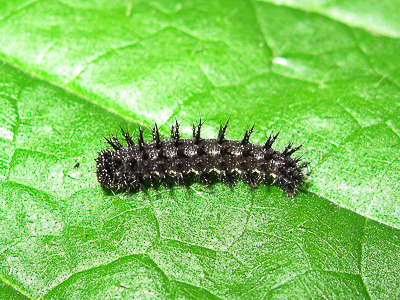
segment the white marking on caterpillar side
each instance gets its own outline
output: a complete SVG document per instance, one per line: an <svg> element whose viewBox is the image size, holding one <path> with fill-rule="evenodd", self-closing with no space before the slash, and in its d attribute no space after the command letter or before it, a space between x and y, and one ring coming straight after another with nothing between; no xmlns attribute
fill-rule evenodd
<svg viewBox="0 0 400 300"><path fill-rule="evenodd" d="M209 171L213 171L217 173L218 174L222 173L221 172L221 171L215 168L214 168Z"/></svg>
<svg viewBox="0 0 400 300"><path fill-rule="evenodd" d="M197 175L199 174L199 172L192 168L192 170L191 168L189 172L191 172Z"/></svg>
<svg viewBox="0 0 400 300"><path fill-rule="evenodd" d="M231 172L237 172L238 174L242 174L242 171L240 169L236 168L234 169L232 169Z"/></svg>

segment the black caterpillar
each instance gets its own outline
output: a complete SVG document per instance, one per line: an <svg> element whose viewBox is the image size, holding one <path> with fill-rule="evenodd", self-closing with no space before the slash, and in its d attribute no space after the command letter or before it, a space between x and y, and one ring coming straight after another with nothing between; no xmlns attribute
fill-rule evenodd
<svg viewBox="0 0 400 300"><path fill-rule="evenodd" d="M145 182L150 182L152 187L155 178L167 186L171 177L176 184L185 184L188 177L192 174L206 184L210 184L211 173L217 174L218 178L230 186L234 186L239 179L256 188L259 183L270 184L276 184L292 198L297 192L297 187L305 181L305 176L302 171L308 164L299 164L300 158L294 158L290 156L303 145L293 148L292 142L281 152L274 150L272 146L279 134L270 135L263 146L250 143L249 139L255 126L246 131L242 140L238 141L229 140L225 138L229 119L223 127L221 124L217 139L202 139L200 133L203 123L201 119L196 127L193 123L193 137L189 139L180 138L179 126L178 122L171 126L171 134L169 140L162 140L156 123L152 129L153 141L149 143L144 143L143 130L139 127L139 137L137 146L133 141L132 136L121 128L122 134L128 144L125 148L115 135L105 139L114 150L109 149L100 151L96 160L98 181L103 188L113 190L124 189L128 191L140 189Z"/></svg>

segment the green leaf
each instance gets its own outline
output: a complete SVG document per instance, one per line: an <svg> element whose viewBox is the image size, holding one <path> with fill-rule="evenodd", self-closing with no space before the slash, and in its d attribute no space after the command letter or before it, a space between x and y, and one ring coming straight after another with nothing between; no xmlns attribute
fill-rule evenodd
<svg viewBox="0 0 400 300"><path fill-rule="evenodd" d="M0 203L0 299L23 299L182 298L186 299L267 298L365 298L394 299L399 297L400 252L399 163L400 109L399 8L395 1L349 1L345 2L287 1L150 1L0 0ZM308 182L294 199L288 198L276 187L250 188L242 183L231 189L219 183L209 188L196 183L187 188L182 187L151 189L131 194L107 194L98 186L93 158L106 146L100 140L122 127L135 131L138 126L159 122L165 135L172 119L181 120L185 135L190 136L190 123L200 116L207 119L203 135L214 138L219 124L231 116L230 138L239 139L246 126L255 122L258 129L252 141L261 144L272 130L281 130L280 149L290 141L304 144L300 154L311 163Z"/></svg>

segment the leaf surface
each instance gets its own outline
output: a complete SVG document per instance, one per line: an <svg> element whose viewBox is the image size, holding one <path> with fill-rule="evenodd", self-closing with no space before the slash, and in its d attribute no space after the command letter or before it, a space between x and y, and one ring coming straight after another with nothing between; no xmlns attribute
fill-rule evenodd
<svg viewBox="0 0 400 300"><path fill-rule="evenodd" d="M266 1L65 1L4 1L0 2L0 162L0 299L56 299L138 298L239 299L278 298L368 298L391 299L399 297L400 219L399 198L399 90L400 78L398 9L394 1L337 3ZM156 120L166 136L169 124L175 117L181 121L186 137L191 133L190 123L199 117L208 118L203 135L215 138L218 125L231 115L230 138L240 139L245 128L255 122L258 129L252 141L261 144L272 130L282 132L276 148L281 149L290 141L304 144L300 154L311 163L308 182L294 199L287 198L277 187L262 187L254 190L241 183L233 189L218 183L210 188L196 183L187 188L152 189L133 194L107 195L98 185L94 170L97 152L105 147L102 138L118 131L119 126L135 131L138 125L149 125Z"/></svg>

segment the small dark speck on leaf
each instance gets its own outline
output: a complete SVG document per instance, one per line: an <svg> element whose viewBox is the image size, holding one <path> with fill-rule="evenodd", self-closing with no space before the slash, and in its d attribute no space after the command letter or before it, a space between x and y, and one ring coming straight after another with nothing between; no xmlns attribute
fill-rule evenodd
<svg viewBox="0 0 400 300"><path fill-rule="evenodd" d="M80 167L80 163L76 163L74 166L75 170L76 169Z"/></svg>

